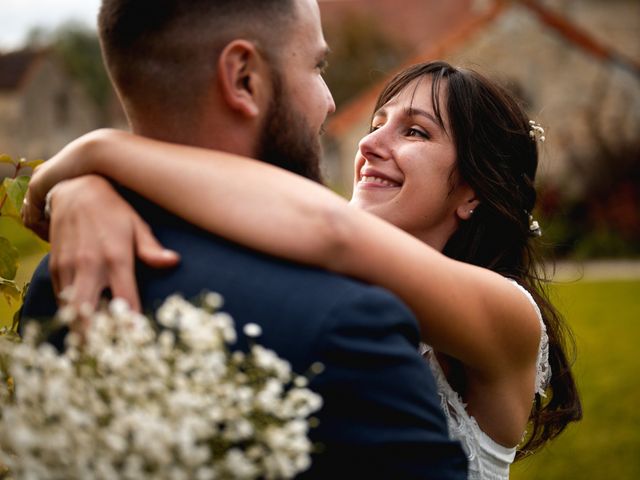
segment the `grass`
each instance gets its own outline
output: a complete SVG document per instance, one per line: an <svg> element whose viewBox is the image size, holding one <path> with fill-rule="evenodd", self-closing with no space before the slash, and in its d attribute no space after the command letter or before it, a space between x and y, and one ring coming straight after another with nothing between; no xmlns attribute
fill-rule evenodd
<svg viewBox="0 0 640 480"><path fill-rule="evenodd" d="M535 455L512 466L512 480L601 479L631 480L640 478L640 383L637 376L640 365L637 345L640 338L640 281L624 281L584 282L554 285L555 301L574 331L578 349L574 371L583 401L584 418L581 422L570 426L560 437Z"/></svg>

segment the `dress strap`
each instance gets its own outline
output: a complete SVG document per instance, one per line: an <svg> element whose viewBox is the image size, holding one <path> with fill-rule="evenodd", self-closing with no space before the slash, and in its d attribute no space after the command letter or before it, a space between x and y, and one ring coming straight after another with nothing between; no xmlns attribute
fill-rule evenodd
<svg viewBox="0 0 640 480"><path fill-rule="evenodd" d="M533 306L541 326L541 337L538 351L536 376L535 383L535 392L541 396L546 397L545 391L549 383L551 376L551 368L549 362L549 342L545 324L539 307L528 290L512 279L507 279L521 291Z"/></svg>

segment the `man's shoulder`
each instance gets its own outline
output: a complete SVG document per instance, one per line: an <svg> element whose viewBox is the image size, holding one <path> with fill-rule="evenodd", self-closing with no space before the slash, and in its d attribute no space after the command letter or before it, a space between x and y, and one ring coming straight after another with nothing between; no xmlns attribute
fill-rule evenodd
<svg viewBox="0 0 640 480"><path fill-rule="evenodd" d="M160 282L165 279L177 286L201 285L205 288L217 285L231 291L238 291L260 301L262 296L267 295L284 303L288 310L303 310L307 315L313 312L328 312L335 309L348 309L353 303L362 304L362 298L378 299L376 303L397 310L399 315L413 318L408 309L392 294L384 289L321 269L307 266L268 255L247 248L200 229L180 219L156 209L151 217L145 216L161 244L180 253L181 261L177 268L165 271L149 269L139 264L141 282ZM149 207L145 205L145 213L149 213ZM372 305L370 310L377 308Z"/></svg>
<svg viewBox="0 0 640 480"><path fill-rule="evenodd" d="M280 323L295 319L300 322L298 330L313 330L321 324L323 328L332 328L332 323L345 322L369 324L372 318L379 318L378 324L384 321L407 323L415 329L414 333L417 337L417 325L414 316L401 301L387 290L320 269L306 266L259 253L213 235L188 226L166 225L154 227L154 232L163 245L179 252L181 256L180 264L176 268L166 271L148 269L141 265L139 269L139 281L142 294L149 297L161 298L171 293L170 289L179 290L187 297L192 297L203 289L216 291L225 298L225 306L234 317L258 319L277 315Z"/></svg>
<svg viewBox="0 0 640 480"><path fill-rule="evenodd" d="M154 270L139 264L139 287L144 305L153 307L170 294L177 292L188 298L196 296L203 290L215 291L224 297L224 309L241 325L246 322L257 322L263 325L265 332L273 332L283 339L273 338L273 347L284 348L293 353L299 344L301 350L312 351L318 344L318 338L332 339L326 332L343 332L356 329L362 332L361 338L370 338L383 328L401 329L411 343L417 346L419 334L415 317L400 300L387 290L317 268L309 267L260 253L206 232L163 212L157 215L150 222L154 232L161 244L178 252L181 256L180 265L168 271ZM295 334L296 343L290 342Z"/></svg>

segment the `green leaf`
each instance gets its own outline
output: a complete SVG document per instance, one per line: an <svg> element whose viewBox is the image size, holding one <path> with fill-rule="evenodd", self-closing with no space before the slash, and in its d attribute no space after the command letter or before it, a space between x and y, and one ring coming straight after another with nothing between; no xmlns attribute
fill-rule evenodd
<svg viewBox="0 0 640 480"><path fill-rule="evenodd" d="M26 295L28 290L29 282L27 282L24 286L20 292L20 297L18 307L15 312L13 317L13 321L10 330L11 331L17 334L17 333L21 318L21 307L24 303ZM20 338L18 334L18 339Z"/></svg>
<svg viewBox="0 0 640 480"><path fill-rule="evenodd" d="M34 169L41 164L44 163L44 160L40 159L35 160L31 160L21 159L19 163L20 167L20 168L29 167L33 169Z"/></svg>
<svg viewBox="0 0 640 480"><path fill-rule="evenodd" d="M5 178L2 183L2 188L0 188L0 198L6 193L6 198L0 211L0 214L20 218L20 212L28 186L29 178L28 176L20 176L15 179Z"/></svg>
<svg viewBox="0 0 640 480"><path fill-rule="evenodd" d="M0 216L0 235L5 238L18 250L21 260L31 256L37 256L41 257L49 251L48 243L39 238L34 232L23 225L20 219L7 216Z"/></svg>
<svg viewBox="0 0 640 480"><path fill-rule="evenodd" d="M9 240L3 237L0 237L0 282L12 281L15 279L19 261L19 251L13 246Z"/></svg>
<svg viewBox="0 0 640 480"><path fill-rule="evenodd" d="M20 304L22 300L22 293L15 283L4 279L0 279L0 296L4 298L9 307L14 307Z"/></svg>
<svg viewBox="0 0 640 480"><path fill-rule="evenodd" d="M0 164L10 164L15 166L19 163L18 162L13 160L9 155L5 154L0 154Z"/></svg>
<svg viewBox="0 0 640 480"><path fill-rule="evenodd" d="M15 329L0 328L0 341L5 341L13 343L21 343L21 338ZM7 366L4 366L0 360L0 371L2 371L2 368ZM3 477L0 476L0 478L5 478Z"/></svg>

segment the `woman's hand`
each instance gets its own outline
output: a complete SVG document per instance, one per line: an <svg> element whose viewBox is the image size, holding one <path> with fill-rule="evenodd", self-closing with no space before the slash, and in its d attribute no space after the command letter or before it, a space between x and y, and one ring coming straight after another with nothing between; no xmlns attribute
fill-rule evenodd
<svg viewBox="0 0 640 480"><path fill-rule="evenodd" d="M95 308L104 289L110 288L113 296L125 299L136 310L140 310L140 304L134 270L135 255L154 268L164 268L176 265L180 259L177 253L164 249L153 235L148 226L131 206L119 196L107 180L99 176L88 175L59 183L51 192L51 218L50 237L52 246L49 267L54 289L57 295L65 290L64 301L78 307L87 304Z"/></svg>
<svg viewBox="0 0 640 480"><path fill-rule="evenodd" d="M38 167L30 180L22 211L23 222L29 228L33 230L42 238L47 241L49 224L44 212L47 194L56 184L64 180L87 174L94 173L94 161L98 151L98 145L106 139L107 143L111 138L115 139L122 132L104 129L88 133L70 143L56 155Z"/></svg>

